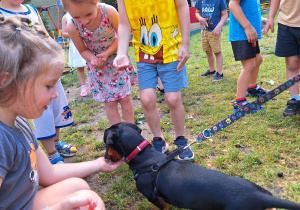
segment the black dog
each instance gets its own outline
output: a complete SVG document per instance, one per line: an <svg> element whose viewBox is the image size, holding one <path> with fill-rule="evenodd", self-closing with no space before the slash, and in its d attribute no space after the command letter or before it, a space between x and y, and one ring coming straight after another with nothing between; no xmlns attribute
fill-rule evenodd
<svg viewBox="0 0 300 210"><path fill-rule="evenodd" d="M291 201L273 197L270 192L255 184L243 178L229 176L220 172L202 167L187 161L177 160L172 158L168 161L168 156L157 151L149 144L144 139L141 135L141 129L134 124L124 123L120 123L107 128L104 134L104 141L106 144L106 151L105 158L112 161L116 161L123 157L135 175L136 184L137 188L148 200L161 209L167 209L167 202L180 208L210 210L261 210L269 208L280 208L300 210L300 205Z"/></svg>

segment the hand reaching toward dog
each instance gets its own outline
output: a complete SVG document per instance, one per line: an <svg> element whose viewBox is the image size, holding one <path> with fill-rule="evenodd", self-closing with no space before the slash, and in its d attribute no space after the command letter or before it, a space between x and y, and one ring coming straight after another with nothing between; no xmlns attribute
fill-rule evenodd
<svg viewBox="0 0 300 210"><path fill-rule="evenodd" d="M96 160L99 167L99 171L103 172L107 172L109 173L114 171L123 164L123 159L120 160L116 162L111 162L107 160L103 157L101 157L97 159Z"/></svg>

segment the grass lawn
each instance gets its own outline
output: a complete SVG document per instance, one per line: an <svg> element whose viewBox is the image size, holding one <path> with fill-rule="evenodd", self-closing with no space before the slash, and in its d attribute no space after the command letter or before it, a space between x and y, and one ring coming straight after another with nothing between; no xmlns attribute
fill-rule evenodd
<svg viewBox="0 0 300 210"><path fill-rule="evenodd" d="M299 139L300 119L299 115L287 118L281 117L289 96L287 90L274 99L265 104L265 110L255 114L247 115L212 137L212 141L207 140L199 144L191 145L195 155L194 163L231 175L245 178L271 191L275 196L300 202L300 146ZM200 132L216 124L232 113L232 102L235 98L236 88L236 82L241 70L241 63L234 60L231 46L228 40L228 24L223 29L223 48L224 64L223 68L224 78L221 82L212 82L212 77L203 78L199 75L206 71L208 67L206 56L201 47L200 33L192 35L190 45L190 58L187 63L188 77L188 88L182 91L183 102L186 112L186 134L190 140L194 140ZM106 117L97 118L97 114L104 111L104 105L90 100L70 100L70 106L72 110L75 122L74 126L62 129L60 138L77 146L80 151L72 161L81 161L90 160L105 154L105 146L102 140L104 131L109 125ZM136 189L133 176L127 165L123 164L116 172L110 174L98 173L86 179L91 185L92 189L98 192L106 204L107 209L157 209ZM268 38L264 36L259 43L264 60L261 66L257 84L267 89L272 89L286 81L285 60L274 55L276 38L276 32ZM171 150L174 149L172 138L173 131L168 108L162 100L162 96L157 92L158 100L162 103L157 103L161 116L161 126L165 136L171 146ZM79 87L76 74L70 74L61 78L65 88ZM143 115L141 107L139 104L135 109L136 120ZM132 96L134 100L138 102L138 89L135 85ZM129 55L134 59L132 47ZM283 177L278 176L279 171L283 173ZM270 80L274 81L274 85L269 84Z"/></svg>

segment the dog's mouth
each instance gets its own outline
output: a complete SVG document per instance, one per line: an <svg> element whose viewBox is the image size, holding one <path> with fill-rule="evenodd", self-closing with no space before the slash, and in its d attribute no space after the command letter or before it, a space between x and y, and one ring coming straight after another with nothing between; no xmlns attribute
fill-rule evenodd
<svg viewBox="0 0 300 210"><path fill-rule="evenodd" d="M113 149L111 145L107 145L106 149L105 158L106 159L111 161L112 162L116 162L123 158L117 151Z"/></svg>

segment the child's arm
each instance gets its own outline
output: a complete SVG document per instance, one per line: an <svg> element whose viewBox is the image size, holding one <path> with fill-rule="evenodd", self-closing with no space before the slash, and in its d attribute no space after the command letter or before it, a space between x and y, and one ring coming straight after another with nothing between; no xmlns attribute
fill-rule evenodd
<svg viewBox="0 0 300 210"><path fill-rule="evenodd" d="M1 178L0 176L0 187L1 187L3 180L2 176Z"/></svg>
<svg viewBox="0 0 300 210"><path fill-rule="evenodd" d="M129 65L128 51L128 47L130 39L131 27L126 11L124 3L124 0L118 0L119 22L118 30L118 34L122 34L122 35L118 37L118 49L116 58L114 60L114 65L118 70L122 70L126 69Z"/></svg>
<svg viewBox="0 0 300 210"><path fill-rule="evenodd" d="M206 29L208 27L208 23L207 22L208 18L203 18L201 15L200 11L197 9L196 8L195 16L196 18L200 23L203 29Z"/></svg>
<svg viewBox="0 0 300 210"><path fill-rule="evenodd" d="M69 35L70 39L72 39L73 42L78 51L85 60L91 63L92 66L97 69L101 69L101 67L103 64L103 62L88 49L87 48L84 44L82 39L79 34L72 21L69 21L67 24L67 31Z"/></svg>
<svg viewBox="0 0 300 210"><path fill-rule="evenodd" d="M220 36L221 35L222 27L226 21L228 16L227 9L226 9L222 11L221 12L221 18L219 22L212 32L214 32L212 33L216 36Z"/></svg>
<svg viewBox="0 0 300 210"><path fill-rule="evenodd" d="M180 71L183 67L186 62L189 58L189 53L190 33L190 24L189 7L187 1L181 0L175 0L176 10L177 8L181 31L182 38L182 42L178 52L178 57L179 63L177 67L177 71Z"/></svg>
<svg viewBox="0 0 300 210"><path fill-rule="evenodd" d="M66 38L69 38L69 35L66 28L67 25L66 16L65 14L62 19L62 36Z"/></svg>
<svg viewBox="0 0 300 210"><path fill-rule="evenodd" d="M118 33L119 17L119 15L116 9L113 7L109 5L105 5L106 7L107 14L108 18L112 25L112 26L116 32L117 33ZM97 55L97 57L103 59L104 63L104 65L106 61L109 56L113 54L113 53L117 51L118 45L118 35L117 38L115 40L109 47L106 51L102 53Z"/></svg>
<svg viewBox="0 0 300 210"><path fill-rule="evenodd" d="M72 163L58 164L52 165L43 150L39 146L36 151L38 171L39 173L39 183L43 186L47 186L51 185L68 178L75 177L83 178L93 173L101 171L102 172L111 172L115 170L122 164L122 160L115 163L109 163L102 157L95 160L91 161L76 163Z"/></svg>
<svg viewBox="0 0 300 210"><path fill-rule="evenodd" d="M240 1L242 0L231 0L229 3L229 8L232 13L234 16L244 29L249 43L256 43L256 42L258 39L257 33L256 31L245 16L243 11L240 6Z"/></svg>
<svg viewBox="0 0 300 210"><path fill-rule="evenodd" d="M266 35L268 37L269 37L268 32L270 28L271 30L271 32L274 33L274 19L277 12L279 8L280 2L282 0L271 0L271 4L269 13L267 21L265 26L262 30L262 33Z"/></svg>

